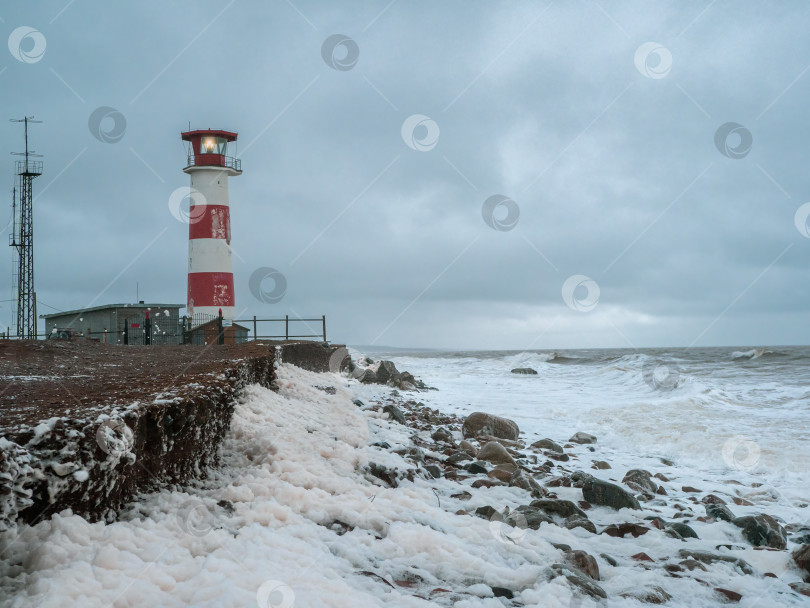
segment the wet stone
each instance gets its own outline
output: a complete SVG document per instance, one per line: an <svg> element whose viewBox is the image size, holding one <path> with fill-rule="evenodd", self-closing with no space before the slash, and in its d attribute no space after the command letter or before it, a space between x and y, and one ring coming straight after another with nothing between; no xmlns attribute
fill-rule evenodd
<svg viewBox="0 0 810 608"><path fill-rule="evenodd" d="M731 522L742 529L743 536L754 546L765 546L780 549L786 549L786 534L784 529L773 517L763 514L753 516L738 517Z"/></svg>
<svg viewBox="0 0 810 608"><path fill-rule="evenodd" d="M707 516L719 521L724 521L731 522L736 518L725 504L711 503L704 504Z"/></svg>
<svg viewBox="0 0 810 608"><path fill-rule="evenodd" d="M550 439L546 438L537 441L531 444L531 447L539 449L547 450L559 453L563 453L563 448L558 444Z"/></svg>
<svg viewBox="0 0 810 608"><path fill-rule="evenodd" d="M590 503L596 505L607 506L617 510L622 508L626 508L638 510L640 506L637 500L625 490L617 485L604 481L593 478L585 480L582 486L583 492L583 498Z"/></svg>

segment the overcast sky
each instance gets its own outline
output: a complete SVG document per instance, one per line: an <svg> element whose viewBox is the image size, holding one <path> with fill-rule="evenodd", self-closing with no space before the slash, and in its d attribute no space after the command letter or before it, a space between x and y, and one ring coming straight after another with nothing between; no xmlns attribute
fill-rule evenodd
<svg viewBox="0 0 810 608"><path fill-rule="evenodd" d="M35 181L35 263L40 313L137 299L159 302L185 303L188 229L171 195L188 184L181 130L211 127L238 131L243 174L229 181L238 316L327 315L330 340L358 344L446 348L535 348L787 344L810 343L807 221L810 61L808 2L479 2L379 1L357 2L253 1L121 2L54 0L0 4L0 30L10 45L0 53L0 138L5 155L3 227L9 219L14 158L6 153L22 149L22 127L5 119L32 115L44 122L31 128L32 148L44 155L44 174ZM275 268L287 282L263 281L264 301L252 295L250 278ZM2 275L4 299L11 297L11 248L5 248ZM0 320L11 325L10 302L2 302Z"/></svg>

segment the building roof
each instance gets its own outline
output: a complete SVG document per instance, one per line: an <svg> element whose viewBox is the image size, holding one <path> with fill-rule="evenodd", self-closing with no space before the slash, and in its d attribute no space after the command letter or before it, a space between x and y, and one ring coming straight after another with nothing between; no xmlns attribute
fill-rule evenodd
<svg viewBox="0 0 810 608"><path fill-rule="evenodd" d="M213 326L216 325L218 319L214 318L204 323L195 326L188 330L191 332L195 332L201 329L205 329L209 326ZM247 327L240 325L235 322L233 322L230 326L226 326L223 328L232 327L238 328L247 331L251 331Z"/></svg>
<svg viewBox="0 0 810 608"><path fill-rule="evenodd" d="M39 318L47 319L55 317L59 317L67 315L76 315L94 311L117 308L127 308L127 307L139 309L152 308L177 308L175 309L185 308L185 304L148 303L137 303L133 304L129 303L120 303L118 304L110 304L60 312L43 315L39 315Z"/></svg>
<svg viewBox="0 0 810 608"><path fill-rule="evenodd" d="M225 130L215 129L200 129L196 130L191 130L186 132L182 132L181 135L182 140L189 141L197 137L211 136L224 138L227 141L234 141L238 138L238 133Z"/></svg>

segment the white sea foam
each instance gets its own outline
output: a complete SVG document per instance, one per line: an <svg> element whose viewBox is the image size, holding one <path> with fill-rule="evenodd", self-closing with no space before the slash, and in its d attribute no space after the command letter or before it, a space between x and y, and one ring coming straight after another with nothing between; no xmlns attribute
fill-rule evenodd
<svg viewBox="0 0 810 608"><path fill-rule="evenodd" d="M117 523L92 523L66 512L32 526L21 526L0 563L0 583L10 606L258 606L257 598L289 607L444 606L497 608L505 605L491 594L491 585L515 589L522 604L562 608L600 605L577 596L562 578L547 583L542 572L562 555L549 543L565 543L598 556L604 551L619 560L615 568L600 559L602 582L613 607L639 606L621 593L658 584L672 594L672 608L720 605L713 586L732 588L743 594L742 607L800 606L802 600L787 589L787 582L800 579L785 553L736 548L727 553L746 559L759 572L778 572L780 580L745 575L720 565L700 575L707 585L639 567L630 556L643 550L657 560L673 556L686 545L656 529L637 539L620 539L547 525L525 532L517 543L498 541L486 520L454 513L487 504L499 508L526 503L527 495L517 488L499 487L474 492L468 503L451 497L460 490L456 481L417 479L394 490L370 484L362 469L370 461L401 469L415 466L389 451L368 445L373 442L408 443L412 429L386 421L379 413L355 407L351 398L383 398L390 389L364 385L333 374L317 375L284 365L279 370L279 393L252 386L238 406L223 449L223 466L196 487L160 491L137 500ZM393 356L395 362L441 390L412 395L426 404L449 411L483 410L517 419L529 439L536 435L564 441L579 429L599 436L595 454L578 445L567 450L587 470L592 459L608 460L613 468L599 474L617 481L631 467L665 472L672 486L689 485L751 502L752 506L731 506L738 516L764 511L789 523L807 522L808 400L806 373L780 363L770 371L735 361L725 352L722 365L671 353L572 353L502 353ZM710 551L720 544L743 545L739 530L730 524L691 522L700 537L689 546ZM642 368L661 359L679 369L686 381L667 391L653 389L643 378ZM445 584L467 595L455 604L440 592L429 601L393 581L419 581L421 596ZM628 520L635 515L595 507L588 515L600 527ZM577 488L555 488L561 498L582 499ZM537 377L510 374L518 366L536 367ZM337 520L355 528L340 536L330 524ZM672 520L675 510L662 506L660 515ZM672 458L676 466L662 465L660 456ZM335 386L334 396L317 388Z"/></svg>

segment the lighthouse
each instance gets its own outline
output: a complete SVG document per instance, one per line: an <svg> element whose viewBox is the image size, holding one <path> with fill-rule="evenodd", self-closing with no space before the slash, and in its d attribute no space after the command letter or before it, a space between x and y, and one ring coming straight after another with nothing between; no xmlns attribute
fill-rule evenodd
<svg viewBox="0 0 810 608"><path fill-rule="evenodd" d="M200 315L217 316L221 313L224 319L233 319L235 312L235 299L232 263L228 177L241 175L241 161L228 155L228 144L237 140L237 133L228 131L207 129L184 132L180 135L183 141L189 142L188 161L183 171L190 175L191 186L189 220L188 275L187 310L190 316Z"/></svg>

